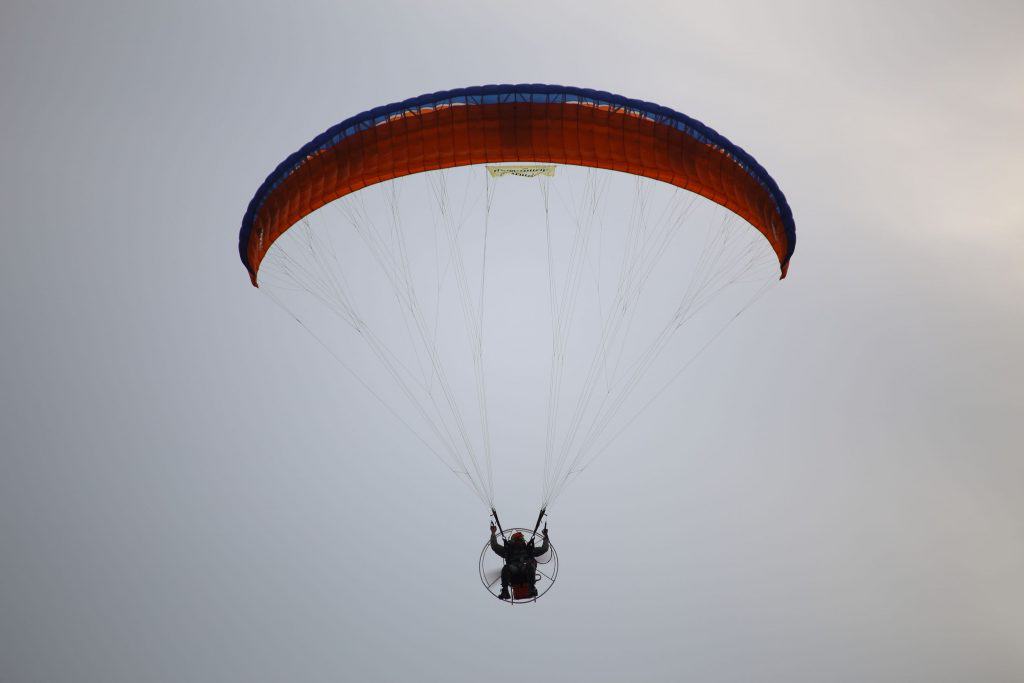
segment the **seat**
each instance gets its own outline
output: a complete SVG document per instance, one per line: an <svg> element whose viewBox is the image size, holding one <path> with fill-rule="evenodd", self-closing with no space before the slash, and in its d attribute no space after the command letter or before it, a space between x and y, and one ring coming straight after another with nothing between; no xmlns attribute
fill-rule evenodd
<svg viewBox="0 0 1024 683"><path fill-rule="evenodd" d="M534 585L527 583L517 583L511 585L512 596L514 600L526 600L531 599L537 596L537 592Z"/></svg>

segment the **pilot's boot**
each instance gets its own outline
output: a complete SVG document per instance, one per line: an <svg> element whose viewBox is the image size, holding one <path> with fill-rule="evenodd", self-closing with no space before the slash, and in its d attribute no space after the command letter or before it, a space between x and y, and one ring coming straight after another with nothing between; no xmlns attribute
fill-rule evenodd
<svg viewBox="0 0 1024 683"><path fill-rule="evenodd" d="M500 594L498 595L499 599L506 600L510 599L510 594L507 585L503 585Z"/></svg>

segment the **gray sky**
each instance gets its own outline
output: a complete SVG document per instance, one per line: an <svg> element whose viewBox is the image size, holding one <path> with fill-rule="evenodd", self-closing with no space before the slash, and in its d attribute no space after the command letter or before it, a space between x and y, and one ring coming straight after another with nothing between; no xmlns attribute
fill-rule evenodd
<svg viewBox="0 0 1024 683"><path fill-rule="evenodd" d="M577 680L1014 681L1024 679L1024 468L1020 457L1024 400L1024 194L1024 12L1019 3L750 3L523 3L504 3L54 3L6 2L0 10L0 193L4 247L0 252L0 681L22 682L520 680L520 665L542 676ZM722 339L620 445L561 498L551 528L563 561L559 585L538 605L508 609L486 598L474 573L487 521L477 501L366 399L313 342L250 286L235 249L240 216L259 183L280 160L325 127L369 107L440 89L494 82L548 82L594 87L665 104L706 122L752 153L777 179L794 209L799 240L789 277ZM533 498L507 513L523 524Z"/></svg>

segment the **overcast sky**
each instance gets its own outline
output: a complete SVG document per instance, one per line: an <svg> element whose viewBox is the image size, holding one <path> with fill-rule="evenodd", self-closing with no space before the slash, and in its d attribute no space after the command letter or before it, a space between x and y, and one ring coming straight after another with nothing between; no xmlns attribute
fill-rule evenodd
<svg viewBox="0 0 1024 683"><path fill-rule="evenodd" d="M0 8L0 570L0 681L7 683L480 680L823 681L1024 681L1024 192L1024 7L1019 2L737 3L556 2L62 3L6 0ZM563 562L558 585L537 605L507 608L487 596L476 578L476 558L488 530L481 504L400 429L293 323L252 287L236 253L238 223L253 192L278 162L320 131L356 112L426 92L494 82L546 82L597 88L664 104L712 125L755 156L778 181L794 210L799 240L789 277L747 314L557 506L550 524ZM510 524L528 524L534 498L509 504Z"/></svg>

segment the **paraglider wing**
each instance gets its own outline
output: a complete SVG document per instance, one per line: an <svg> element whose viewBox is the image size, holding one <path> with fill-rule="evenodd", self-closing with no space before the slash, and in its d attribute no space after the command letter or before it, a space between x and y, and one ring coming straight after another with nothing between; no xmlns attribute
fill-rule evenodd
<svg viewBox="0 0 1024 683"><path fill-rule="evenodd" d="M594 90L550 85L490 85L434 93L370 110L332 127L285 160L264 182L250 203L241 227L239 250L253 284L257 286L260 263L274 241L300 219L328 203L364 187L414 173L491 162L528 162L568 164L620 171L663 181L703 196L731 210L759 230L770 241L784 277L795 246L795 231L791 210L776 183L750 155L704 124L665 107Z"/></svg>

